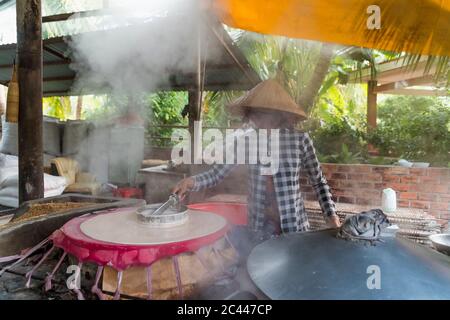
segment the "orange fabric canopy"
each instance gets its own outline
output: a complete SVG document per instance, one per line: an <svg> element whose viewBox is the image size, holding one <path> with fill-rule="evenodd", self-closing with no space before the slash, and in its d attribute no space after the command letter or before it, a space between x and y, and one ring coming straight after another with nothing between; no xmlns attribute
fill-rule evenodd
<svg viewBox="0 0 450 320"><path fill-rule="evenodd" d="M366 47L399 52L403 51L417 54L441 56L450 56L450 0L211 0L210 5L215 13L222 21L229 26L265 34L281 35L293 38L299 38L340 44ZM368 30L367 21L373 17L373 11L367 12L370 5L377 5L380 10L381 24L379 29Z"/></svg>

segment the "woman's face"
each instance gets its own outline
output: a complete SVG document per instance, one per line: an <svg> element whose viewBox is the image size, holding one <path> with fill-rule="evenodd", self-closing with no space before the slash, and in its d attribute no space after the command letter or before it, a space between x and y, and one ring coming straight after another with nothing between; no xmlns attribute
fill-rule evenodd
<svg viewBox="0 0 450 320"><path fill-rule="evenodd" d="M275 111L259 109L253 109L255 110L250 109L247 114L248 118L257 128L264 129L276 129L281 128L286 126L286 119L283 113Z"/></svg>

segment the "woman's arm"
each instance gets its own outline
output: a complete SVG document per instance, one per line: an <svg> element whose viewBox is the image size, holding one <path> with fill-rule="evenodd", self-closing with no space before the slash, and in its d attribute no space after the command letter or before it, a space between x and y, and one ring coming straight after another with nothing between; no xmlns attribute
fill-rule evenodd
<svg viewBox="0 0 450 320"><path fill-rule="evenodd" d="M178 194L183 199L188 191L200 191L200 190L212 187L218 184L234 169L235 165L214 165L211 169L207 171L185 179L179 182L175 187L172 192Z"/></svg>
<svg viewBox="0 0 450 320"><path fill-rule="evenodd" d="M323 212L327 221L332 226L339 227L339 220L336 213L335 203L333 202L331 191L326 179L322 172L320 164L317 158L313 143L309 135L305 132L303 142L303 168L306 169L310 181L314 189Z"/></svg>

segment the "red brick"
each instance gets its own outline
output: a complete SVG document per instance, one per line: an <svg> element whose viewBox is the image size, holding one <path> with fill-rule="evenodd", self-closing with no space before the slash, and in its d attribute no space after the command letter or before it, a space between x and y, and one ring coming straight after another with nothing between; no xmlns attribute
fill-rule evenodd
<svg viewBox="0 0 450 320"><path fill-rule="evenodd" d="M431 204L430 208L434 210L450 210L449 205L449 203L441 202L431 202Z"/></svg>
<svg viewBox="0 0 450 320"><path fill-rule="evenodd" d="M355 202L355 198L353 197L346 197L340 196L342 197L338 197L338 202L341 203L347 203L354 204Z"/></svg>
<svg viewBox="0 0 450 320"><path fill-rule="evenodd" d="M431 193L435 192L434 190L436 186L440 186L440 185L437 185L429 183L420 183L419 185L418 183L418 188L419 192L427 193ZM441 187L445 187L443 186L441 186ZM446 186L445 189L447 189ZM441 192L444 193L446 192Z"/></svg>
<svg viewBox="0 0 450 320"><path fill-rule="evenodd" d="M327 163L325 164L321 164L322 168L326 170L333 171L333 172L337 170L336 169L337 165L335 164L331 164Z"/></svg>
<svg viewBox="0 0 450 320"><path fill-rule="evenodd" d="M385 175L387 176L383 176L383 182L391 182L398 183L400 182L400 178L399 176Z"/></svg>
<svg viewBox="0 0 450 320"><path fill-rule="evenodd" d="M410 206L410 202L407 200L398 200L398 206L400 207L404 207L409 208Z"/></svg>
<svg viewBox="0 0 450 320"><path fill-rule="evenodd" d="M419 168L410 168L410 173L411 175L420 176L426 176L427 174L427 169Z"/></svg>
<svg viewBox="0 0 450 320"><path fill-rule="evenodd" d="M432 177L424 176L419 178L419 183L432 184L437 184L439 181L440 180Z"/></svg>
<svg viewBox="0 0 450 320"><path fill-rule="evenodd" d="M331 175L331 179L339 179L343 180L347 179L347 174L343 173L334 173Z"/></svg>
<svg viewBox="0 0 450 320"><path fill-rule="evenodd" d="M437 201L438 199L438 195L431 193L419 193L418 196L418 200L427 201Z"/></svg>
<svg viewBox="0 0 450 320"><path fill-rule="evenodd" d="M429 209L430 205L430 203L426 201L411 201L410 203L410 207L424 209Z"/></svg>
<svg viewBox="0 0 450 320"><path fill-rule="evenodd" d="M348 173L346 172L351 172L352 170L351 166L347 165L340 165L336 167L336 171L339 172Z"/></svg>
<svg viewBox="0 0 450 320"><path fill-rule="evenodd" d="M382 190L372 189L355 188L355 189L351 190L356 194L363 197L372 197L370 198L377 197L381 197L381 194Z"/></svg>
<svg viewBox="0 0 450 320"><path fill-rule="evenodd" d="M372 172L372 168L368 166L364 165L352 165L351 168L350 172L359 173L370 173Z"/></svg>
<svg viewBox="0 0 450 320"><path fill-rule="evenodd" d="M408 175L409 173L409 168L399 167L390 167L390 169L385 173L392 175Z"/></svg>
<svg viewBox="0 0 450 320"><path fill-rule="evenodd" d="M371 203L370 199L362 198L356 198L356 204L361 205L370 205Z"/></svg>
<svg viewBox="0 0 450 320"><path fill-rule="evenodd" d="M366 177L367 181L374 182L374 183L377 182L382 182L382 178L381 174L373 173L375 174L370 174L366 175Z"/></svg>
<svg viewBox="0 0 450 320"><path fill-rule="evenodd" d="M449 187L445 185L433 185L431 189L431 192L442 193L446 194L447 192L448 194L449 188Z"/></svg>
<svg viewBox="0 0 450 320"><path fill-rule="evenodd" d="M358 185L357 184L356 182L348 181L350 180L342 181L343 180L339 181L339 187L344 188L354 188Z"/></svg>
<svg viewBox="0 0 450 320"><path fill-rule="evenodd" d="M339 181L335 180L328 180L328 184L331 188L338 187L339 185Z"/></svg>
<svg viewBox="0 0 450 320"><path fill-rule="evenodd" d="M410 190L410 189L409 185L405 184L397 183L387 183L386 185L391 188L398 192L405 192Z"/></svg>
<svg viewBox="0 0 450 320"><path fill-rule="evenodd" d="M399 197L400 199L417 200L418 196L417 193L409 192L402 192Z"/></svg>
<svg viewBox="0 0 450 320"><path fill-rule="evenodd" d="M372 168L372 172L377 173L384 174L389 171L390 167L386 166L375 166Z"/></svg>
<svg viewBox="0 0 450 320"><path fill-rule="evenodd" d="M450 176L450 169L440 168L429 168L428 175L428 176L433 177L441 178L445 178Z"/></svg>
<svg viewBox="0 0 450 320"><path fill-rule="evenodd" d="M357 182L356 185L356 187L366 189L374 189L374 184L369 182Z"/></svg>
<svg viewBox="0 0 450 320"><path fill-rule="evenodd" d="M338 196L354 196L354 191L352 190L346 190L339 188L334 188L336 189L332 190L333 195Z"/></svg>
<svg viewBox="0 0 450 320"><path fill-rule="evenodd" d="M450 194L440 194L439 196L438 194L439 201L442 202L446 202L450 203Z"/></svg>
<svg viewBox="0 0 450 320"><path fill-rule="evenodd" d="M441 219L444 219L447 223L450 219L450 212L442 212L444 213L440 213L438 217Z"/></svg>
<svg viewBox="0 0 450 320"><path fill-rule="evenodd" d="M347 176L349 181L350 180L354 180L356 181L367 180L367 175L354 173L349 173Z"/></svg>
<svg viewBox="0 0 450 320"><path fill-rule="evenodd" d="M401 183L418 183L419 180L417 176L413 176L409 175L411 176L406 176L401 178Z"/></svg>

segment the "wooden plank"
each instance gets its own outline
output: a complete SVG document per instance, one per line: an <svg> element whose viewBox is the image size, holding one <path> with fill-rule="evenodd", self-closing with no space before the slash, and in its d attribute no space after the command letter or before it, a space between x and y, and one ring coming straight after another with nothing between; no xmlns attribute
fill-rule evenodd
<svg viewBox="0 0 450 320"><path fill-rule="evenodd" d="M449 94L447 90L436 90L416 89L393 89L395 90L385 91L381 93L384 94L401 95L422 96L448 96Z"/></svg>
<svg viewBox="0 0 450 320"><path fill-rule="evenodd" d="M41 0L30 0L26 1L17 1L16 5L17 21L17 46L19 86L19 123L18 127L19 137L19 204L25 201L43 198L44 194L43 167L43 140L42 133L43 127L42 94L42 65L43 61L42 44Z"/></svg>
<svg viewBox="0 0 450 320"><path fill-rule="evenodd" d="M434 86L435 84L435 80L433 76L431 75L426 75L428 76L424 76L407 80L394 82L381 85L376 87L375 90L376 93L381 93L398 89L401 89L414 86Z"/></svg>
<svg viewBox="0 0 450 320"><path fill-rule="evenodd" d="M377 67L377 79L379 84L384 84L398 81L411 79L421 77L428 75L433 75L436 71L436 63L434 63L432 67L427 74L424 73L427 63L427 58L425 56L420 59L418 64L414 68L405 64L407 62L402 58L398 59L381 63ZM363 83L369 81L371 78L371 72L370 68L364 68L361 73L357 71L352 72L349 76L349 83Z"/></svg>

